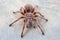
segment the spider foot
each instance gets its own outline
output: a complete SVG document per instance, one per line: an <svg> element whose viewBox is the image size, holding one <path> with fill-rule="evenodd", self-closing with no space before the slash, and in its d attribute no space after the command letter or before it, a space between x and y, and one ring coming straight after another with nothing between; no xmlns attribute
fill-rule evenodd
<svg viewBox="0 0 60 40"><path fill-rule="evenodd" d="M36 28L34 25L33 28Z"/></svg>
<svg viewBox="0 0 60 40"><path fill-rule="evenodd" d="M25 26L28 28L29 28L29 26Z"/></svg>
<svg viewBox="0 0 60 40"><path fill-rule="evenodd" d="M28 28L31 28L31 26L29 25L25 26Z"/></svg>
<svg viewBox="0 0 60 40"><path fill-rule="evenodd" d="M15 14L15 12L12 13Z"/></svg>
<svg viewBox="0 0 60 40"><path fill-rule="evenodd" d="M13 24L8 25L11 27L12 25Z"/></svg>
<svg viewBox="0 0 60 40"><path fill-rule="evenodd" d="M46 21L48 21L47 18Z"/></svg>
<svg viewBox="0 0 60 40"><path fill-rule="evenodd" d="M43 31L42 34L43 35L45 35Z"/></svg>
<svg viewBox="0 0 60 40"><path fill-rule="evenodd" d="M23 35L21 33L21 38L23 38Z"/></svg>

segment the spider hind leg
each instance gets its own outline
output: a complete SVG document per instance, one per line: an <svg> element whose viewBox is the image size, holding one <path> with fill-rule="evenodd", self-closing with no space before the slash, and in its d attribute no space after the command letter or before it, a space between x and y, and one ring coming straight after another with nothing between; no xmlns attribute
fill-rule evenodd
<svg viewBox="0 0 60 40"><path fill-rule="evenodd" d="M33 28L36 28L34 25Z"/></svg>

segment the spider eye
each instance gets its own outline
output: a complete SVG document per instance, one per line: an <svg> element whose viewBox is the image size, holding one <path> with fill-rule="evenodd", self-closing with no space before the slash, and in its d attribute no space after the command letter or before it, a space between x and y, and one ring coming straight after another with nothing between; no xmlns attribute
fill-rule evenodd
<svg viewBox="0 0 60 40"><path fill-rule="evenodd" d="M30 9L28 9L27 12L30 12Z"/></svg>

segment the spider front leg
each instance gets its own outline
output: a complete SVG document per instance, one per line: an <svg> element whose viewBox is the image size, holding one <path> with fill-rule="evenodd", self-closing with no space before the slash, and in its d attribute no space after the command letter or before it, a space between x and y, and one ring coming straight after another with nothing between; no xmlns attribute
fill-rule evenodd
<svg viewBox="0 0 60 40"><path fill-rule="evenodd" d="M41 31L43 35L45 35L41 27L43 26L39 25L36 19L33 20L34 22L38 27Z"/></svg>
<svg viewBox="0 0 60 40"><path fill-rule="evenodd" d="M23 33L27 22L28 21L24 20L23 28L22 29L21 38L23 38Z"/></svg>
<svg viewBox="0 0 60 40"><path fill-rule="evenodd" d="M21 8L19 11L13 12L14 14L19 13L21 13L23 16L26 12L24 8Z"/></svg>
<svg viewBox="0 0 60 40"><path fill-rule="evenodd" d="M25 17L21 17L19 18L10 24L9 26L13 26L11 25L15 23L18 21L23 18Z"/></svg>
<svg viewBox="0 0 60 40"><path fill-rule="evenodd" d="M13 14L20 13L20 11L15 11L17 12L13 12Z"/></svg>

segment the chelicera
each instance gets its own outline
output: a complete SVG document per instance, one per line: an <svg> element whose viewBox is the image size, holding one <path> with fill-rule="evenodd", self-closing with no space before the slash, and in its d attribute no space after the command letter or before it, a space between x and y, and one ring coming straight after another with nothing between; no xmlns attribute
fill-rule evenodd
<svg viewBox="0 0 60 40"><path fill-rule="evenodd" d="M37 26L41 31L43 36L44 34L44 33L41 27L42 27L41 24L38 23L36 17L38 17L46 21L47 23L48 20L44 18L44 16L39 12L35 11L36 9L30 4L26 4L26 5L19 10L20 11L13 12L15 15L15 13L19 13L23 15L17 19L9 25L11 28L12 24L13 24L20 20L20 19L24 19L24 22L21 34L21 37L23 37L23 33L26 26L27 28L27 24L32 25L33 21L36 26L37 24ZM31 26L30 25L30 27L31 27ZM34 27L35 29L35 26Z"/></svg>

